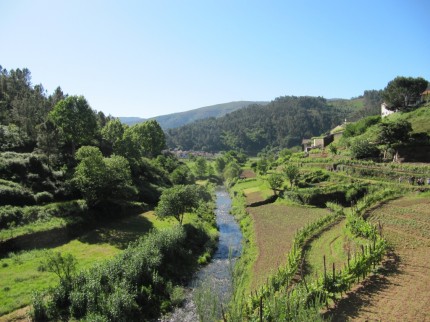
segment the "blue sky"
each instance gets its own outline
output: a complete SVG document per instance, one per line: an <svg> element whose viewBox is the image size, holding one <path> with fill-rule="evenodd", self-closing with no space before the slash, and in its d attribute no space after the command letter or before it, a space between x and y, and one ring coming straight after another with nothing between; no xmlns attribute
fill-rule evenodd
<svg viewBox="0 0 430 322"><path fill-rule="evenodd" d="M0 65L9 70L27 67L31 71L33 84L42 83L49 94L59 85L69 95L84 95L94 109L116 116L130 116L149 117L177 112L220 103L242 100L270 100L283 95L305 95L349 98L360 95L367 89L382 89L396 76L423 77L430 81L430 0L326 0L240 1L226 0L136 1L82 0L0 0Z"/></svg>

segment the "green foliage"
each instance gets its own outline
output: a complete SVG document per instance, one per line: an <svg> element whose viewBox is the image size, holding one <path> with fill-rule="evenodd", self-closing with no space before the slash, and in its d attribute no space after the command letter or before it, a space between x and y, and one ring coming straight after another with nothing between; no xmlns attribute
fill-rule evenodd
<svg viewBox="0 0 430 322"><path fill-rule="evenodd" d="M378 143L390 146L408 141L410 134L412 131L412 126L408 121L404 120L400 120L393 122L383 122L379 124L380 131L378 137Z"/></svg>
<svg viewBox="0 0 430 322"><path fill-rule="evenodd" d="M277 147L282 148L295 146L300 144L303 137L311 137L323 133L342 122L349 115L348 111L331 107L323 97L280 97L264 106L254 105L238 110L218 119L212 118L197 121L179 128L167 130L167 134L170 147L181 147L186 150L195 150L224 151L232 149L244 151L247 155L255 155L267 147Z"/></svg>
<svg viewBox="0 0 430 322"><path fill-rule="evenodd" d="M195 178L192 172L186 164L183 164L178 167L171 173L170 178L173 184L179 185L182 184L190 184L194 182Z"/></svg>
<svg viewBox="0 0 430 322"><path fill-rule="evenodd" d="M38 312L37 316L42 317L46 316L51 320L57 320L61 317L66 320L73 319L81 319L85 321L124 321L151 320L170 307L172 303L178 304L180 294L176 286L180 281L190 277L194 264L192 252L188 251L190 245L202 245L202 240L198 240L194 237L202 234L188 227L176 226L171 229L151 232L131 245L113 260L105 262L71 277L71 283L61 283L56 287L49 290L45 296L36 298L33 302L33 310ZM198 249L194 249L195 253L199 253Z"/></svg>
<svg viewBox="0 0 430 322"><path fill-rule="evenodd" d="M124 133L124 132L127 127L127 126L122 124L119 120L120 119L114 119L109 121L108 121L105 126L101 129L101 134L103 139L109 144L110 148L111 151L115 151L119 149L118 145L121 140L122 140Z"/></svg>
<svg viewBox="0 0 430 322"><path fill-rule="evenodd" d="M278 173L272 173L274 174L270 174L267 179L270 187L274 192L275 194L282 188L284 181L284 177L282 174Z"/></svg>
<svg viewBox="0 0 430 322"><path fill-rule="evenodd" d="M72 154L74 154L76 147L82 145L91 143L94 138L98 128L95 112L91 108L86 100L83 96L70 96L65 99L58 102L49 114L49 120L59 128L66 141L72 145Z"/></svg>
<svg viewBox="0 0 430 322"><path fill-rule="evenodd" d="M411 109L418 108L416 103L420 98L421 93L426 89L428 85L428 81L420 77L416 78L399 76L389 82L385 88L383 92L383 98L388 105L387 109L394 110L406 111Z"/></svg>
<svg viewBox="0 0 430 322"><path fill-rule="evenodd" d="M24 147L26 143L27 137L21 134L19 127L13 124L5 125L0 125L0 151L7 151L19 149Z"/></svg>
<svg viewBox="0 0 430 322"><path fill-rule="evenodd" d="M343 138L347 138L357 136L364 133L371 126L377 124L381 122L381 118L378 114L377 116L370 116L362 119L356 122L347 124L345 130L343 134Z"/></svg>
<svg viewBox="0 0 430 322"><path fill-rule="evenodd" d="M298 167L291 163L290 163L283 167L282 171L285 177L289 180L290 184L291 189L298 178L300 174L300 171Z"/></svg>
<svg viewBox="0 0 430 322"><path fill-rule="evenodd" d="M165 135L158 123L154 119L143 123L140 123L125 129L122 139L116 144L117 148L113 151L127 158L131 162L139 160L142 157L153 158L160 154L165 147Z"/></svg>
<svg viewBox="0 0 430 322"><path fill-rule="evenodd" d="M208 170L208 165L206 159L202 157L197 157L195 161L195 167L196 177L200 179L205 178L206 175Z"/></svg>
<svg viewBox="0 0 430 322"><path fill-rule="evenodd" d="M242 171L242 170L239 164L235 161L230 161L226 166L223 173L224 178L226 181L230 181L230 182L235 180L238 179Z"/></svg>
<svg viewBox="0 0 430 322"><path fill-rule="evenodd" d="M356 159L374 158L379 156L379 151L376 145L366 140L354 140L352 143L350 149L352 157Z"/></svg>
<svg viewBox="0 0 430 322"><path fill-rule="evenodd" d="M127 160L123 157L114 155L109 158L104 158L98 148L89 146L83 146L77 151L76 156L79 163L75 170L73 182L81 192L83 196L90 206L94 206L100 202L106 201L112 198L119 199L127 197L133 194L133 189L132 185L130 168Z"/></svg>
<svg viewBox="0 0 430 322"><path fill-rule="evenodd" d="M256 170L257 170L259 174L264 175L267 173L270 167L270 165L268 159L264 157L262 157L257 161Z"/></svg>
<svg viewBox="0 0 430 322"><path fill-rule="evenodd" d="M69 254L65 254L63 255L59 252L52 252L48 251L45 256L46 256L44 261L41 266L45 270L53 273L59 278L61 282L70 284L74 275L75 275L76 271L77 260L73 255Z"/></svg>
<svg viewBox="0 0 430 322"><path fill-rule="evenodd" d="M155 210L156 215L160 218L166 218L172 216L182 225L183 219L186 212L191 212L196 209L199 205L199 200L200 194L202 187L195 185L178 185L171 188L164 190L159 202Z"/></svg>

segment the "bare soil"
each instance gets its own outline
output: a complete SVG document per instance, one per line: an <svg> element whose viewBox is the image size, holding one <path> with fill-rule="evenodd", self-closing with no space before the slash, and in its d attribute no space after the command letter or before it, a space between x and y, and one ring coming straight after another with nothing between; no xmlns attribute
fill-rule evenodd
<svg viewBox="0 0 430 322"><path fill-rule="evenodd" d="M253 274L251 284L251 289L256 289L261 286L272 273L276 272L279 266L285 265L287 258L286 256L290 250L294 236L299 229L308 223L314 221L321 216L326 215L327 211L323 209L284 205L280 204L271 204L258 207L247 208L248 213L253 217L258 255L253 267Z"/></svg>
<svg viewBox="0 0 430 322"><path fill-rule="evenodd" d="M383 223L385 237L392 246L392 251L387 257L380 272L372 276L337 303L335 307L327 312L327 316L331 316L334 321L430 321L430 239L428 235L428 224L430 217L430 198L403 197L403 198L390 202L375 210L370 215L369 220Z"/></svg>

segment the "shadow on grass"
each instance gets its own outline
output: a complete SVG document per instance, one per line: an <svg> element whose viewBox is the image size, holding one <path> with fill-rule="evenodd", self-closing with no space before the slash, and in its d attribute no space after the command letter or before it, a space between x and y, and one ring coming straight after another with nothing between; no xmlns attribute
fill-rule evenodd
<svg viewBox="0 0 430 322"><path fill-rule="evenodd" d="M336 303L334 307L328 309L324 314L324 318L325 318L331 321L347 321L352 318L357 318L361 309L371 304L372 300L372 297L388 288L391 284L389 276L393 275L402 274L399 270L400 258L394 252L390 252L384 262L379 274L376 274L369 277L352 291Z"/></svg>
<svg viewBox="0 0 430 322"><path fill-rule="evenodd" d="M134 215L118 221L111 222L104 224L97 228L79 237L78 240L84 243L92 244L107 243L120 249L125 249L129 244L145 234L153 228L153 224L148 219L142 215Z"/></svg>

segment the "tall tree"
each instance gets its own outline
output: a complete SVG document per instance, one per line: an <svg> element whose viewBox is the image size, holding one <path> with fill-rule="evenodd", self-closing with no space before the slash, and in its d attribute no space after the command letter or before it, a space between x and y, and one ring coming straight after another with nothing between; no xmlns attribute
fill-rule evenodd
<svg viewBox="0 0 430 322"><path fill-rule="evenodd" d="M389 82L383 92L383 97L385 101L388 105L387 109L392 110L396 110L405 111L410 109L419 99L422 92L426 89L428 85L428 81L420 77L416 78L408 77L402 77L400 76Z"/></svg>
<svg viewBox="0 0 430 322"><path fill-rule="evenodd" d="M96 116L94 111L90 107L86 100L83 96L70 96L65 99L58 102L49 114L49 119L59 128L67 143L71 144L71 151L74 156L74 154L77 146L91 143L95 136L98 130Z"/></svg>
<svg viewBox="0 0 430 322"><path fill-rule="evenodd" d="M104 158L98 147L87 146L83 146L76 152L76 157L79 162L75 170L73 181L91 207L111 199L117 199L129 197L133 192L130 167L128 161L123 157L115 155L109 158Z"/></svg>

